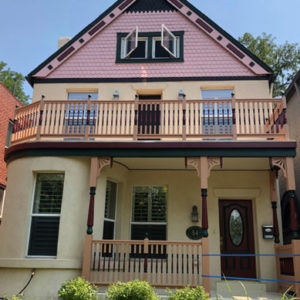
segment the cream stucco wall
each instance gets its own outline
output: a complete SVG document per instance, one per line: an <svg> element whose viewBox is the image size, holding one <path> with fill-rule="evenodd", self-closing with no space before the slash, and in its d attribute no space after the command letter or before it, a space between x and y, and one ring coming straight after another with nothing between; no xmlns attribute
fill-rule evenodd
<svg viewBox="0 0 300 300"><path fill-rule="evenodd" d="M0 240L6 243L0 247L0 291L5 291L9 294L17 292L20 286L29 277L31 268L37 268L36 275L28 290L28 295L41 296L39 288L43 286L42 294L55 296L58 288L62 282L80 273L84 236L85 236L88 205L89 159L73 157L69 158L34 157L18 159L8 164L8 176L7 199L4 209L3 223L0 227ZM95 203L95 214L94 239L101 239L103 228L105 193L106 180L110 179L118 183L116 239L130 239L130 230L132 191L133 185L166 185L168 189L168 240L188 240L185 234L186 229L193 224L190 219L192 205L198 205L200 217L201 215L200 181L194 170L167 171L157 170L153 171L139 170L130 170L118 164L114 164L113 168L106 167L98 180ZM272 214L269 196L269 176L267 171L219 171L213 171L209 181L208 197L210 253L220 253L218 199L225 199L252 200L254 215L254 230L256 253L274 253L274 245L272 240L263 240L260 226L272 224ZM29 234L35 177L36 172L65 172L65 181L63 195L57 258L30 258L26 257ZM259 258L257 262L257 277L276 279L274 258ZM220 261L219 257L212 257L211 261L210 270L211 275L220 275ZM268 288L275 290L275 286L269 283ZM213 290L218 280L212 280ZM42 284L48 279L51 284ZM55 278L53 283L51 277ZM18 185L13 184L18 181Z"/></svg>
<svg viewBox="0 0 300 300"><path fill-rule="evenodd" d="M201 94L201 88L214 87L218 87L233 88L236 96L236 98L244 99L261 98L271 98L272 92L270 89L268 80L242 80L238 81L202 81L194 82L190 81L168 82L155 82L133 83L61 83L35 84L33 94L33 102L39 101L41 99L41 95L44 95L46 100L67 100L68 91L91 91L98 90L99 96L99 100L112 100L114 91L118 90L120 96L120 100L134 100L137 93L143 91L151 93L160 91L162 94L162 98L166 100L172 100L177 99L179 90L183 90L186 94L186 98L190 100L199 99Z"/></svg>

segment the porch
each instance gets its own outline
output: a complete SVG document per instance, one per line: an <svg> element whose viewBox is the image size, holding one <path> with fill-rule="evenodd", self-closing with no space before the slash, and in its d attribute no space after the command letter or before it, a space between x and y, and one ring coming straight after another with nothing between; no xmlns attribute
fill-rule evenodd
<svg viewBox="0 0 300 300"><path fill-rule="evenodd" d="M283 140L289 140L285 114L286 108L286 99L241 99L207 100L146 100L124 101L115 100L103 101L87 100L83 101L61 100L54 101L42 99L40 101L16 110L12 140L12 144L28 141L41 140L66 140L71 139L94 140L121 140L125 141L141 139L170 140L178 141L183 140L227 139L231 140L264 140L268 139Z"/></svg>
<svg viewBox="0 0 300 300"><path fill-rule="evenodd" d="M88 234L85 241L82 274L87 279L99 286L106 286L114 282L138 279L145 280L154 286L160 288L178 288L188 285L192 286L203 285L207 291L216 290L216 283L221 280L223 275L232 276L229 271L224 269L223 260L224 254L231 257L226 263L242 264L246 262L251 264L254 257L255 275L247 276L249 280L262 281L266 283L270 292L278 289L276 280L280 280L280 269L276 270L274 266L286 257L276 255L281 237L281 218L277 216L276 204L277 200L275 167L280 165L276 159L269 160L268 158L226 158L210 157L187 159L186 170L183 159L175 158L156 159L134 158L114 158L113 167L109 168L111 163L110 159L99 159L100 174L112 179L116 178L112 169L126 166L130 173L127 184L131 189L126 191L128 200L121 206L122 221L117 219L117 233L114 240L101 239L101 232L91 232L91 227L99 228L99 221L97 215L99 204L95 208L96 220L94 226L89 213ZM168 215L168 229L167 240L143 239L136 240L132 239L124 240L124 237L132 237L133 220L130 211L132 186L145 184L155 185L166 185L170 193L171 205ZM253 211L253 232L254 248L241 250L223 248L222 243L225 233L221 231L223 225L219 210L222 201L230 202L230 198L232 202L230 212L238 205L243 219L248 214L239 204L251 203ZM186 229L192 225L201 226L203 238L193 241L186 236ZM194 224L191 218L192 204L197 204L197 195L201 195L199 202L199 223ZM272 238L264 238L262 234L262 226L273 224ZM291 167L288 157L282 160L286 173ZM244 235L249 239L250 231L246 232L248 219L244 224ZM193 170L196 166L200 179L200 183L197 189L197 177ZM295 255L290 263L297 265L299 259ZM298 281L296 273L289 281ZM293 290L298 289L298 285L294 284ZM245 277L242 272L237 278ZM290 255L298 253L295 249ZM180 203L181 196L185 203ZM96 200L92 196L92 202Z"/></svg>

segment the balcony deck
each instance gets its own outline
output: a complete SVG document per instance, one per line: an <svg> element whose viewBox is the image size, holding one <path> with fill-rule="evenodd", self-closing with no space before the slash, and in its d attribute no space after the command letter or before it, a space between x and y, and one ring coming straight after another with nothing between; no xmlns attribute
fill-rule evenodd
<svg viewBox="0 0 300 300"><path fill-rule="evenodd" d="M83 101L59 100L42 100L16 110L14 129L12 136L12 144L28 141L39 140L92 140L105 141L114 140L125 141L143 139L174 141L186 140L197 141L212 139L237 140L289 140L285 114L286 108L286 99L232 99L221 100L171 100L99 101L87 100Z"/></svg>

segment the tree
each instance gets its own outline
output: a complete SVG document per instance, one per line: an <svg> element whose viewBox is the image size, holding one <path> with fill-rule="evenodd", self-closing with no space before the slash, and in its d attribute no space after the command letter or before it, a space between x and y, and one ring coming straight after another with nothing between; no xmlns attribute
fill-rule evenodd
<svg viewBox="0 0 300 300"><path fill-rule="evenodd" d="M10 68L6 68L7 64L3 62L0 61L0 82L2 82L18 100L23 104L28 104L29 97L30 96L25 94L23 88L23 84L25 80L24 76L20 73L10 70Z"/></svg>
<svg viewBox="0 0 300 300"><path fill-rule="evenodd" d="M274 83L273 96L283 95L290 83L300 67L300 46L296 43L292 43L286 42L283 44L279 44L275 42L276 38L269 34L263 33L259 36L255 37L248 33L246 33L242 36L238 40L254 54L258 57L265 63L272 68L274 72L277 76Z"/></svg>

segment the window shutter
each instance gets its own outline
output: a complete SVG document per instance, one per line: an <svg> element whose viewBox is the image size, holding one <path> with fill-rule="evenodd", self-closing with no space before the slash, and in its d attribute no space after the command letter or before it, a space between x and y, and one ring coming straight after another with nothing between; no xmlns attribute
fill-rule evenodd
<svg viewBox="0 0 300 300"><path fill-rule="evenodd" d="M124 49L125 49L124 57L127 58L138 46L138 28L137 26L124 38L125 45Z"/></svg>
<svg viewBox="0 0 300 300"><path fill-rule="evenodd" d="M162 23L161 36L161 45L171 56L175 57L177 56L176 45L176 36L163 24Z"/></svg>

